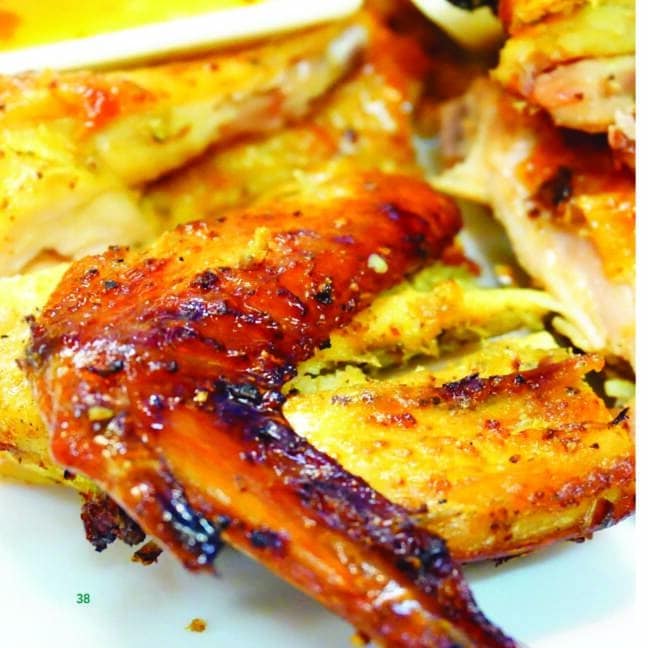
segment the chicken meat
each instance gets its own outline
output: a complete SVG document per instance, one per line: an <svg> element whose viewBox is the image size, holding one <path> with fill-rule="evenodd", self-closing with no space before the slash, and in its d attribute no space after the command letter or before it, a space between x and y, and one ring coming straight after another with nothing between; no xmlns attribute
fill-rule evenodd
<svg viewBox="0 0 648 648"><path fill-rule="evenodd" d="M444 192L491 205L496 217L505 227L519 262L534 279L556 297L566 318L563 329L581 349L616 355L634 364L635 182L633 172L616 162L605 140L593 135L557 129L545 115L502 91L492 82L479 80L465 96L448 104L445 109L441 137L450 165L444 172L431 178L433 185Z"/></svg>
<svg viewBox="0 0 648 648"><path fill-rule="evenodd" d="M116 72L38 72L0 77L0 268L0 275L16 274L45 252L68 259L104 249L107 244L142 244L160 233L165 225L152 216L139 211L139 187L197 157L214 143L247 134L270 131L305 115L315 101L351 69L368 36L363 25L354 22L332 25L256 46L186 61Z"/></svg>

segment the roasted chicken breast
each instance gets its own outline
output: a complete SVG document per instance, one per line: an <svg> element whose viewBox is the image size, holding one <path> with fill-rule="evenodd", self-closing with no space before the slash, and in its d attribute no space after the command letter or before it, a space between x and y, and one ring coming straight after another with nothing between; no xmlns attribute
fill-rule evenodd
<svg viewBox="0 0 648 648"><path fill-rule="evenodd" d="M513 555L536 549L559 539L582 538L629 515L634 509L634 448L627 410L613 416L582 378L587 372L601 369L601 359L586 357L562 358L558 350L512 352L500 343L489 353L479 353L464 363L452 363L442 371L419 371L387 381L367 381L346 386L329 380L329 390L289 397L284 408L287 419L309 441L392 500L406 507L419 523L446 538L455 558L464 561ZM515 370L521 359L535 356L540 364L531 369Z"/></svg>
<svg viewBox="0 0 648 648"><path fill-rule="evenodd" d="M413 144L413 115L424 80L432 68L432 62L418 41L409 34L396 32L365 11L361 20L369 36L366 48L358 59L359 64L344 80L319 100L316 110L303 119L277 132L252 139L248 137L213 149L192 164L163 178L146 189L141 204L148 217L171 225L195 219L196 215L218 214L225 208L248 203L279 188L283 191L290 182L303 186L359 170L379 170L420 175Z"/></svg>
<svg viewBox="0 0 648 648"><path fill-rule="evenodd" d="M117 72L34 73L0 77L0 149L0 276L18 272L45 250L68 258L102 250L107 244L143 243L160 233L164 224L138 210L138 188L196 157L214 143L242 135L270 131L304 115L318 98L350 69L368 37L363 26L353 22L321 28L258 46L187 61Z"/></svg>

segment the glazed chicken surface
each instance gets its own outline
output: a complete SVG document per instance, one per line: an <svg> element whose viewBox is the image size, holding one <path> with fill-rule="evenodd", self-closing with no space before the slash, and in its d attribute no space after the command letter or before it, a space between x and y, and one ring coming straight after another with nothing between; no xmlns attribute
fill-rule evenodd
<svg viewBox="0 0 648 648"><path fill-rule="evenodd" d="M193 220L199 215L218 218L224 209L249 203L276 190L303 191L329 177L332 181L362 168L419 174L412 143L412 110L421 86L420 76L430 63L416 40L389 30L374 16L363 13L352 24L371 35L367 48L345 80L322 98L308 116L272 133L239 139L219 146L173 174L142 188L135 214L126 214L129 230L136 231L146 222L156 222L155 229ZM47 437L24 374L15 363L23 356L29 333L24 318L41 310L66 268L65 262L0 280L0 385L0 470L30 479L62 481L62 472L49 456ZM110 230L100 232L103 247L117 242ZM50 199L42 183L32 197L45 203ZM65 482L84 490L91 487L80 478ZM76 233L59 222L57 231L64 236L72 236ZM19 219L11 230L15 238L24 238ZM301 34L288 42L295 48L304 39ZM248 48L241 55L234 53L234 66L241 56L246 60ZM386 54L388 50L400 52L398 58ZM120 213L111 212L113 220L118 220Z"/></svg>
<svg viewBox="0 0 648 648"><path fill-rule="evenodd" d="M626 2L500 2L509 37L493 82L483 80L441 111L443 153L453 166L431 181L437 190L489 204L508 232L521 265L543 289L484 287L477 267L454 241L461 224L455 203L429 189L413 144L420 94L456 72L443 62L445 44L406 3L380 0L351 21L186 63L106 74L34 75L5 80L7 157L6 214L0 214L1 274L11 274L49 258L66 262L0 279L0 474L74 487L82 494L85 534L99 551L116 538L138 545L148 533L193 569L210 569L224 542L247 553L348 620L380 646L514 646L478 609L456 564L522 554L563 539L583 539L634 512L635 474L632 406L606 403L590 384L606 370L605 356L634 360L634 155L630 139L610 150L603 137L565 133L555 123L612 135L634 115L634 59L615 40L601 63L586 32L611 14L628 21ZM552 30L576 26L561 56L541 65ZM623 82L601 100L601 70ZM587 85L581 98L563 98L574 78ZM576 352L546 330L548 325L571 338ZM521 106L519 96L548 110L549 116ZM112 245L105 253L68 262Z"/></svg>
<svg viewBox="0 0 648 648"><path fill-rule="evenodd" d="M318 198L299 196L210 222L200 221L178 228L141 253L118 249L74 263L35 324L26 366L53 438L52 449L58 462L87 475L112 495L139 523L193 568L210 567L224 537L350 620L367 635L393 645L514 645L479 614L441 539L416 526L407 514L297 435L281 413L281 387L294 373L295 364L326 343L331 331L344 323L379 290L387 288L430 256L438 256L460 226L456 209L420 182L370 173L318 193ZM387 273L371 266L375 254L389 265Z"/></svg>
<svg viewBox="0 0 648 648"><path fill-rule="evenodd" d="M346 80L331 91L308 118L278 132L221 146L185 168L146 189L139 207L163 222L184 222L201 213L217 218L225 208L254 201L259 196L309 190L363 167L421 175L414 156L412 113L425 73L437 70L418 42L406 33L390 31L366 14L362 21L371 36L363 61ZM476 286L458 265L433 267L375 299L345 327L332 333L330 346L297 366L299 376L286 389L307 394L322 391L339 391L373 379L371 374L422 358L437 358L468 349L472 362L449 361L455 372L416 372L439 385L477 373L483 376L512 374L519 367L530 369L555 356L555 343L548 335L500 344L489 340L516 330L543 331L545 319L561 305L544 292L521 289L486 289ZM16 364L30 335L22 317L41 310L67 266L61 265L0 281L0 347L4 350L0 359L0 471L30 480L63 483L87 495L98 489L82 475L65 480L63 469L50 459L48 436L24 375ZM617 487L628 496L632 491L631 482L619 477L591 491L573 507L555 509L545 500L536 498L523 510L516 499L504 500L483 472L481 478L467 474L483 497L477 507L466 498L441 507L443 516L431 513L421 518L433 532L447 511L464 522L443 529L453 555L460 560L508 555L561 538L587 536L598 524L593 512L616 498ZM362 466L362 476L379 490L386 486L391 499L415 511L424 504L448 498L446 485L461 482L459 474L448 480L448 467L471 466L461 458L471 453L471 445L457 441L458 456L449 465L436 466L433 459L420 465L406 481L416 487L395 490L381 480L385 460L393 460L389 450L372 450L373 461ZM585 448L569 455L572 460L559 483L567 489L570 481L586 479L590 469ZM491 527L503 510L517 511L516 532L504 542ZM333 418L317 417L321 424L312 437L318 448L327 439L346 438ZM605 444L597 459L601 465L627 459L628 439L618 444ZM395 440L394 453L406 453L420 442L417 430L404 438L397 426L386 430ZM552 460L549 442L534 459L541 476ZM535 479L518 470L514 478L518 488L531 491ZM572 423L590 421L588 410L569 409ZM488 414L478 407L475 430L487 426ZM84 518L90 538L96 537L87 503ZM290 421L299 434L306 434L303 416ZM352 456L335 455L346 465L360 471ZM496 457L505 463L509 457L505 443ZM619 412L602 409L600 416L612 419ZM619 505L615 516L622 517L630 509ZM384 55L387 50L399 52L398 57ZM446 264L458 262L446 254ZM287 416L293 407L289 396ZM388 388L398 394L398 384ZM438 425L446 428L444 415Z"/></svg>

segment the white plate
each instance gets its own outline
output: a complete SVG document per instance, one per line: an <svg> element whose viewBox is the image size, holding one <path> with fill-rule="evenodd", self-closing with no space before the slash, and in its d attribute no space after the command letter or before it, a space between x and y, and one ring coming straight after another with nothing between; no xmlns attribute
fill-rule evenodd
<svg viewBox="0 0 648 648"><path fill-rule="evenodd" d="M227 549L218 559L221 577L188 573L165 552L156 564L147 567L129 562L133 550L117 543L98 555L85 540L79 516L78 496L61 488L34 487L0 482L0 643L10 648L216 648L349 648L352 628L245 557ZM466 572L479 602L490 618L532 648L592 648L638 644L634 628L634 520L628 520L583 544L564 543L529 557L515 559L496 568L492 563L470 567ZM200 635L184 629L194 616L207 620L207 630ZM89 593L90 604L76 604L77 593Z"/></svg>
<svg viewBox="0 0 648 648"><path fill-rule="evenodd" d="M472 11L459 8L447 0L413 0L420 10L445 31L456 41L464 47L474 51L486 51L494 49L502 41L503 33L501 23L494 15L490 8L484 6Z"/></svg>

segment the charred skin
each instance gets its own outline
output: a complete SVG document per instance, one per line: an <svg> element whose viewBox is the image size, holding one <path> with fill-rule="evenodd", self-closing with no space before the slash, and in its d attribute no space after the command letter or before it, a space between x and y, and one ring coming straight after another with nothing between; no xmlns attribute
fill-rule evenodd
<svg viewBox="0 0 648 648"><path fill-rule="evenodd" d="M294 200L224 217L220 222L199 222L178 228L145 252L134 253L119 249L78 262L67 272L40 320L32 326L33 338L26 365L53 438L53 454L59 462L96 480L150 533L164 542L190 568L210 568L224 538L339 613L372 638L389 646L514 646L477 608L442 539L416 526L404 509L392 503L294 433L282 414L280 388L294 373L294 366L327 342L331 331L344 324L376 294L439 253L460 227L456 207L419 182L396 176L366 175L336 187L333 196ZM371 262L379 254L389 269Z"/></svg>
<svg viewBox="0 0 648 648"><path fill-rule="evenodd" d="M130 518L126 512L109 497L102 493L91 493L82 493L84 502L81 511L81 518L85 531L87 540L92 544L96 551L100 552L106 549L108 545L118 539L130 546L137 545L144 541L145 535L137 523Z"/></svg>

